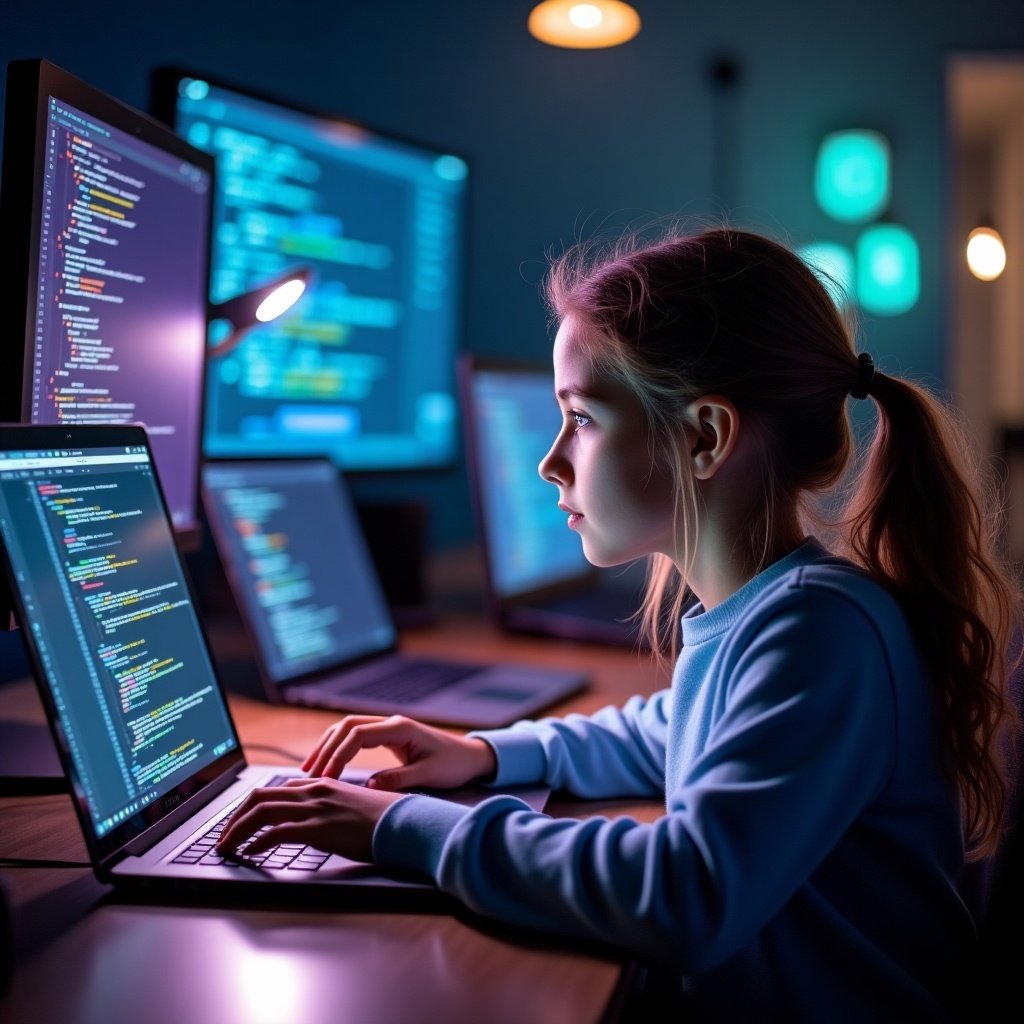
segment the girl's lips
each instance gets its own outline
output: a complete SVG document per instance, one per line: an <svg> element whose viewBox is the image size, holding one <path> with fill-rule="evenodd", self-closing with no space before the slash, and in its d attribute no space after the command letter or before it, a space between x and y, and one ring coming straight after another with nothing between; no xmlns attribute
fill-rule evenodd
<svg viewBox="0 0 1024 1024"><path fill-rule="evenodd" d="M564 512L568 513L568 527L573 528L579 524L584 518L582 514L572 509L563 503L559 503L558 508Z"/></svg>

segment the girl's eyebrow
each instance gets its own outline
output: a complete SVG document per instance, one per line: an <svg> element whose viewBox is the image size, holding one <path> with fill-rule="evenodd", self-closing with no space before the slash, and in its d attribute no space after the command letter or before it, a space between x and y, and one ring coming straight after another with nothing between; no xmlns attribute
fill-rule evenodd
<svg viewBox="0 0 1024 1024"><path fill-rule="evenodd" d="M600 396L578 385L566 386L556 392L557 397L562 400L568 400L574 397L582 398L593 401L601 401Z"/></svg>

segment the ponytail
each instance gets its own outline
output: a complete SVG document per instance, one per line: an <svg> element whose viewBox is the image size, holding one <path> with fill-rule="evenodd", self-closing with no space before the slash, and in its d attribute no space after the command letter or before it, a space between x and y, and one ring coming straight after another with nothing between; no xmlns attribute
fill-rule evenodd
<svg viewBox="0 0 1024 1024"><path fill-rule="evenodd" d="M989 510L997 508L994 486L981 475L965 434L949 411L923 389L907 381L876 373L869 389L880 410L875 432L844 514L850 556L888 587L907 613L939 692L943 733L962 800L968 859L987 857L996 851L1009 785L1009 766L1001 753L1021 726L1007 690L1011 641L1022 620L1018 584L997 556L999 519Z"/></svg>

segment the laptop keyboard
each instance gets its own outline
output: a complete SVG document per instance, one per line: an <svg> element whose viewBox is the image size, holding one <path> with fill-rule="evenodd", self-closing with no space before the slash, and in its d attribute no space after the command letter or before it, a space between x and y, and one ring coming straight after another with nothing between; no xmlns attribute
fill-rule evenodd
<svg viewBox="0 0 1024 1024"><path fill-rule="evenodd" d="M312 847L301 844L281 844L251 857L245 856L245 848L251 840L239 848L236 855L226 857L216 851L215 847L226 824L234 811L233 807L198 839L175 857L170 863L209 866L246 867L258 866L269 870L316 871L329 859L329 855ZM268 781L266 786L281 785L287 778L278 776Z"/></svg>
<svg viewBox="0 0 1024 1024"><path fill-rule="evenodd" d="M479 666L423 660L406 660L390 666L370 680L354 687L345 685L344 693L378 698L383 700L409 702L422 699L448 686L480 671Z"/></svg>

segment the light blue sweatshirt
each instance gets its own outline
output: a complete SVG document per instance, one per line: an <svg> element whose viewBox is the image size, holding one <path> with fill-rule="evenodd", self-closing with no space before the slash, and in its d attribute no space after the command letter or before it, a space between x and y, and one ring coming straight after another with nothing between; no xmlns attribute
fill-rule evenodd
<svg viewBox="0 0 1024 1024"><path fill-rule="evenodd" d="M373 853L380 864L423 872L480 914L545 932L605 943L678 977L693 1021L941 1022L974 944L973 924L955 886L964 858L956 790L942 767L935 696L904 614L884 588L810 539L709 612L695 607L682 618L682 648L669 689L585 716L572 714L480 733L497 755L496 787L542 782L584 798L665 797L665 814L651 824L624 818L557 819L531 810L515 798L500 794L471 809L424 795L406 795L389 808L374 831Z"/></svg>

